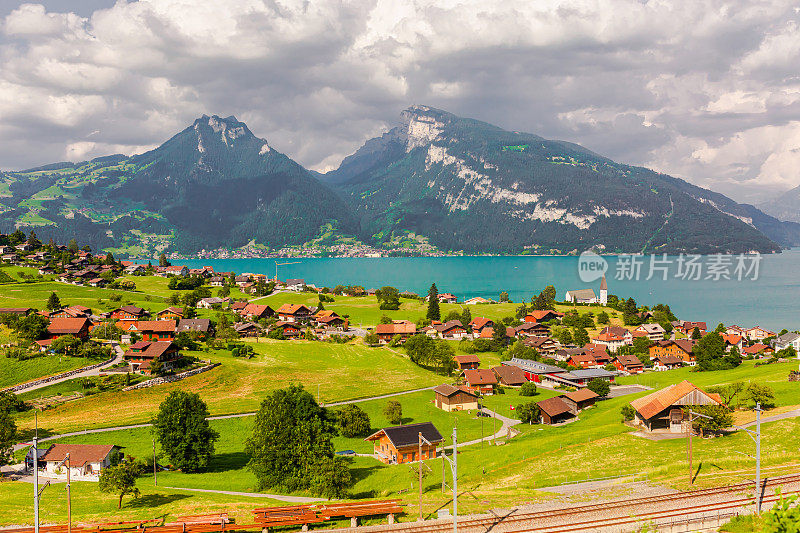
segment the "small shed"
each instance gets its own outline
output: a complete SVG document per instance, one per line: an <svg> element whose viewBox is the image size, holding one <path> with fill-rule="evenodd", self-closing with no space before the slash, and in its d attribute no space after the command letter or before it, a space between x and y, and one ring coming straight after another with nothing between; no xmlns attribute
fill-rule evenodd
<svg viewBox="0 0 800 533"><path fill-rule="evenodd" d="M473 369L477 369L480 365L480 361L479 357L475 354L469 354L465 355L459 355L454 357L455 360L459 369L460 370Z"/></svg>
<svg viewBox="0 0 800 533"><path fill-rule="evenodd" d="M478 409L479 405L479 396L465 388L460 388L447 384L443 384L434 388L435 397L434 401L437 408L447 411L457 411Z"/></svg>
<svg viewBox="0 0 800 533"><path fill-rule="evenodd" d="M709 394L687 381L683 381L633 401L631 405L635 411L635 424L642 427L648 431L666 431L677 434L683 430L682 425L685 407L703 405L722 405L721 397L717 394Z"/></svg>
<svg viewBox="0 0 800 533"><path fill-rule="evenodd" d="M576 415L572 413L568 404L561 397L553 397L536 403L540 410L542 423L551 425L565 422L575 417Z"/></svg>
<svg viewBox="0 0 800 533"><path fill-rule="evenodd" d="M560 397L568 406L571 412L577 415L579 411L587 408L593 406L599 396L588 388L583 388L561 395Z"/></svg>

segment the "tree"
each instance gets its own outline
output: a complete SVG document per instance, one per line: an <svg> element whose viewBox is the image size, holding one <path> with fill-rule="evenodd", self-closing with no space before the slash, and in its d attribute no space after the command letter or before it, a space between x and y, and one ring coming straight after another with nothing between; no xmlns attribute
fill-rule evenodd
<svg viewBox="0 0 800 533"><path fill-rule="evenodd" d="M377 346L379 343L379 338L377 334L373 332L372 332L365 335L364 340L365 343L370 346Z"/></svg>
<svg viewBox="0 0 800 533"><path fill-rule="evenodd" d="M430 288L428 292L428 306L426 316L427 320L439 320L441 315L440 314L439 302L438 297L438 290L435 283L433 283Z"/></svg>
<svg viewBox="0 0 800 533"><path fill-rule="evenodd" d="M492 329L492 339L493 347L494 351L501 351L507 346L508 342L508 337L506 333L506 326L501 323L495 323Z"/></svg>
<svg viewBox="0 0 800 533"><path fill-rule="evenodd" d="M348 438L363 437L369 435L371 428L371 423L368 414L355 404L350 404L343 407L336 412L336 417L339 430L341 435Z"/></svg>
<svg viewBox="0 0 800 533"><path fill-rule="evenodd" d="M397 288L390 286L384 286L374 292L379 303L379 308L382 310L396 310L400 308L399 291Z"/></svg>
<svg viewBox="0 0 800 533"><path fill-rule="evenodd" d="M718 370L724 370L734 368L741 363L741 357L737 350L731 350L731 352L726 354L725 349L725 342L719 333L711 332L703 336L694 346L693 350L697 363L697 369L701 371Z"/></svg>
<svg viewBox="0 0 800 533"><path fill-rule="evenodd" d="M78 245L76 240L74 238L69 241L67 248L69 252L73 255L76 255L79 251Z"/></svg>
<svg viewBox="0 0 800 533"><path fill-rule="evenodd" d="M118 510L122 504L122 500L125 495L132 494L135 500L141 494L136 484L136 480L141 474L141 465L129 456L126 460L102 469L100 473L99 484L99 488L101 492L119 494Z"/></svg>
<svg viewBox="0 0 800 533"><path fill-rule="evenodd" d="M161 253L159 256L159 267L166 267L171 266L170 262L167 259L165 254Z"/></svg>
<svg viewBox="0 0 800 533"><path fill-rule="evenodd" d="M9 464L13 459L13 446L17 443L16 436L17 430L15 422L11 412L18 409L15 405L17 399L13 393L6 393L14 396L13 400L7 397L4 392L3 401L0 405L0 467Z"/></svg>
<svg viewBox="0 0 800 533"><path fill-rule="evenodd" d="M609 383L605 380L601 378L594 378L587 384L587 388L601 397L604 397L608 395L610 391L610 387Z"/></svg>
<svg viewBox="0 0 800 533"><path fill-rule="evenodd" d="M318 493L324 485L318 479L330 465L327 460L334 458L332 439L336 433L335 420L327 410L319 406L311 395L300 386L292 386L274 391L263 400L256 415L252 435L246 442L245 452L251 457L246 467L255 474L259 490L274 488L291 491L311 489Z"/></svg>
<svg viewBox="0 0 800 533"><path fill-rule="evenodd" d="M518 418L524 423L532 424L533 423L538 423L540 418L540 410L538 406L535 402L531 402L523 404L514 407Z"/></svg>
<svg viewBox="0 0 800 533"><path fill-rule="evenodd" d="M314 465L314 471L311 483L311 491L320 496L330 499L343 497L347 488L352 484L352 475L348 467L348 459L338 456L328 457L326 456L319 459Z"/></svg>
<svg viewBox="0 0 800 533"><path fill-rule="evenodd" d="M625 422L633 420L635 416L635 410L631 405L627 404L621 407L620 411L622 419L622 422Z"/></svg>
<svg viewBox="0 0 800 533"><path fill-rule="evenodd" d="M402 422L402 408L401 404L397 401L393 400L389 400L384 410L384 415L390 424L395 425L400 425Z"/></svg>
<svg viewBox="0 0 800 533"><path fill-rule="evenodd" d="M574 343L578 346L585 346L589 341L589 335L584 327L574 327L572 332Z"/></svg>
<svg viewBox="0 0 800 533"><path fill-rule="evenodd" d="M729 427L733 424L733 419L731 413L725 406L719 405L704 405L700 406L693 406L691 410L711 418L697 417L693 422L693 429L702 435L706 432L717 432Z"/></svg>
<svg viewBox="0 0 800 533"><path fill-rule="evenodd" d="M509 296L508 292L504 291L502 291L499 295L499 302L504 303L509 302Z"/></svg>
<svg viewBox="0 0 800 533"><path fill-rule="evenodd" d="M36 313L31 313L31 314L17 321L14 327L18 335L23 338L30 341L34 341L42 338L47 330L50 321L45 317Z"/></svg>
<svg viewBox="0 0 800 533"><path fill-rule="evenodd" d="M82 341L73 335L64 335L54 340L49 348L55 353L69 355L75 355L82 345Z"/></svg>
<svg viewBox="0 0 800 533"><path fill-rule="evenodd" d="M605 311L599 312L596 318L598 324L602 325L609 324L610 321L609 316Z"/></svg>
<svg viewBox="0 0 800 533"><path fill-rule="evenodd" d="M392 322L392 318L386 315L382 315L379 320L379 324L391 324Z"/></svg>
<svg viewBox="0 0 800 533"><path fill-rule="evenodd" d="M536 386L534 382L528 381L521 386L519 395L528 397L537 395L538 391Z"/></svg>
<svg viewBox="0 0 800 533"><path fill-rule="evenodd" d="M744 382L738 381L725 385L708 387L705 392L719 394L724 404L730 409L734 408L736 400L745 389L746 385Z"/></svg>
<svg viewBox="0 0 800 533"><path fill-rule="evenodd" d="M219 433L211 429L207 418L209 414L207 406L197 393L188 393L184 391L172 391L161 404L153 423L153 428L160 446L165 452L174 466L185 472L195 472L207 467L214 452L216 442L219 438Z"/></svg>
<svg viewBox="0 0 800 533"><path fill-rule="evenodd" d="M463 326L467 327L472 320L472 317L471 312L468 306L465 306L461 314L460 319L461 322Z"/></svg>
<svg viewBox="0 0 800 533"><path fill-rule="evenodd" d="M702 338L702 335L698 327L695 327L692 332L691 337L694 340L698 340ZM714 332L717 333L719 332Z"/></svg>
<svg viewBox="0 0 800 533"><path fill-rule="evenodd" d="M752 381L745 391L746 398L751 401L754 405L760 403L762 408L769 409L775 407L775 401L773 389L767 385L763 385Z"/></svg>
<svg viewBox="0 0 800 533"><path fill-rule="evenodd" d="M56 293L57 292L52 292L48 298L46 305L47 309L53 311L58 310L62 308L61 304L60 299Z"/></svg>

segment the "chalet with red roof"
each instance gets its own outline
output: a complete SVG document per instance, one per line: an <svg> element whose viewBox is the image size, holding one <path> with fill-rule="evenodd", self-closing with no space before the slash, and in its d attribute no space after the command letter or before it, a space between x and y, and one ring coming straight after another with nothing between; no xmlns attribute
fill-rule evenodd
<svg viewBox="0 0 800 533"><path fill-rule="evenodd" d="M657 431L676 433L684 432L683 424L686 419L685 408L694 406L723 405L721 398L718 394L709 394L687 381L683 381L633 401L631 405L635 411L635 424L650 432Z"/></svg>
<svg viewBox="0 0 800 533"><path fill-rule="evenodd" d="M480 360L477 354L467 354L465 355L459 355L454 357L458 370L477 369L480 365Z"/></svg>
<svg viewBox="0 0 800 533"><path fill-rule="evenodd" d="M629 354L621 355L615 357L612 364L621 372L625 372L629 374L638 374L644 372L644 365L635 355Z"/></svg>
<svg viewBox="0 0 800 533"><path fill-rule="evenodd" d="M277 310L278 320L285 322L304 322L308 321L313 313L311 308L303 304L284 304Z"/></svg>
<svg viewBox="0 0 800 533"><path fill-rule="evenodd" d="M83 317L81 318L54 318L48 326L47 331L48 338L52 340L66 335L70 335L84 340L88 339L91 324L88 318Z"/></svg>
<svg viewBox="0 0 800 533"><path fill-rule="evenodd" d="M494 387L497 383L497 379L494 373L488 369L466 369L462 373L466 389L474 393L489 395L493 394Z"/></svg>
<svg viewBox="0 0 800 533"><path fill-rule="evenodd" d="M417 330L416 325L412 322L405 320L395 320L388 324L378 324L376 327L375 332L378 337L381 344L385 344L389 342L398 334L402 342L408 338L416 334Z"/></svg>
<svg viewBox="0 0 800 533"><path fill-rule="evenodd" d="M139 321L129 326L125 331L132 332L137 332L141 334L144 341L148 341L152 342L159 341L170 341L174 340L176 328L176 322L172 320L156 320L152 321Z"/></svg>
<svg viewBox="0 0 800 533"><path fill-rule="evenodd" d="M551 310L534 310L527 314L524 319L525 322L535 323L550 322L550 321L562 318L565 314Z"/></svg>
<svg viewBox="0 0 800 533"><path fill-rule="evenodd" d="M140 341L131 345L124 355L124 357L130 364L133 371L147 374L151 374L151 366L157 358L162 365L162 368L167 371L172 369L174 365L181 357L178 347L172 341L159 341L155 342L147 341Z"/></svg>
<svg viewBox="0 0 800 533"><path fill-rule="evenodd" d="M445 339L461 339L469 337L470 335L466 328L462 324L459 320L452 320L445 323L436 324L432 327L436 330L438 337Z"/></svg>

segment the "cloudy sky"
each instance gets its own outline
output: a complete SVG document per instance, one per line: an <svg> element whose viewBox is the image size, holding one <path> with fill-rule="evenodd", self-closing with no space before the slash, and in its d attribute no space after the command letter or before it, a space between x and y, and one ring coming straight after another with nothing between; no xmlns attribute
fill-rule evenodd
<svg viewBox="0 0 800 533"><path fill-rule="evenodd" d="M331 169L365 140L392 126L401 110L413 103L427 104L505 127L576 142L618 161L644 165L749 201L800 184L800 9L796 0L767 2L579 0L520 2L476 0L404 0L340 1L246 0L50 1L29 4L0 0L0 169L18 169L54 161L77 160L112 153L137 153L160 143L202 114L237 115L259 136L308 167L319 170Z"/></svg>

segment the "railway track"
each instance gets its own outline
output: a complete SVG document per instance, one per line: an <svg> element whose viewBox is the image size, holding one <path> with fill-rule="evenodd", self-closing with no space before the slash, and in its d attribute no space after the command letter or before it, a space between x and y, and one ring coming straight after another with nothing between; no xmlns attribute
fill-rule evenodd
<svg viewBox="0 0 800 533"><path fill-rule="evenodd" d="M596 530L617 525L634 524L658 519L682 517L708 512L725 511L752 504L752 495L740 496L741 493L753 493L754 482L745 482L731 485L650 497L619 500L552 510L528 512L515 510L505 514L458 519L459 530L501 531L506 529L529 532L572 532ZM399 533L433 532L438 531L447 532L452 530L452 520L443 520L420 523L405 523L391 527L381 526L374 529ZM763 482L762 503L767 504L777 501L775 497L768 494L770 488L793 483L800 484L800 474L792 474L768 479ZM685 505L700 498L724 498L720 501L697 505ZM580 515L589 516L600 514L613 514L607 517L580 521ZM800 493L799 489L783 491L783 495ZM660 506L670 506L666 509L648 510ZM526 526L525 523L537 523L537 526ZM725 498L725 495L737 495L733 498Z"/></svg>

